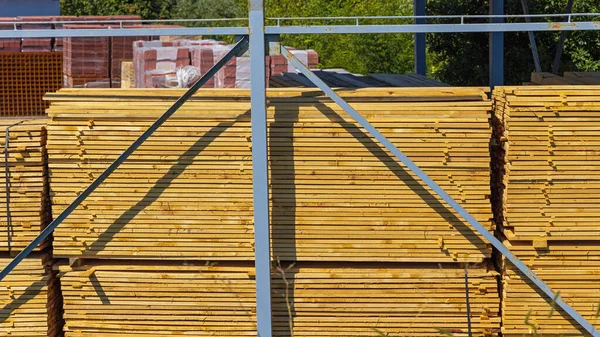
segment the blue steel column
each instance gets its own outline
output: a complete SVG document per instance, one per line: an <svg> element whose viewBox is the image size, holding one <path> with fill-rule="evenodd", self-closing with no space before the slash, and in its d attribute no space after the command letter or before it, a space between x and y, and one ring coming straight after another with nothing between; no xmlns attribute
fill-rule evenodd
<svg viewBox="0 0 600 337"><path fill-rule="evenodd" d="M414 39L414 69L415 73L425 76L427 71L426 60L426 33L416 33ZM426 16L426 0L414 0L414 16ZM414 20L414 24L425 24L427 20L419 18Z"/></svg>
<svg viewBox="0 0 600 337"><path fill-rule="evenodd" d="M600 337L600 332L575 310L565 302L564 302L557 292L556 295L549 286L545 283L517 257L465 209L458 203L442 188L434 181L418 166L383 135L332 89L325 84L322 80L313 73L300 61L284 47L281 47L281 53L302 73L347 113L363 128L378 141L431 189L487 240L542 291L545 295L555 303L584 328L588 332L594 337Z"/></svg>
<svg viewBox="0 0 600 337"><path fill-rule="evenodd" d="M271 268L270 245L268 169L268 158L266 100L266 79L264 17L264 0L249 0L250 48L251 83L251 112L253 179L254 216L256 287L257 327L259 337L272 337L271 283L270 276Z"/></svg>
<svg viewBox="0 0 600 337"><path fill-rule="evenodd" d="M489 55L489 68L490 86L492 87L504 85L504 32L490 32ZM490 0L489 11L491 15L504 15L504 0ZM503 18L492 18L491 23L503 23Z"/></svg>

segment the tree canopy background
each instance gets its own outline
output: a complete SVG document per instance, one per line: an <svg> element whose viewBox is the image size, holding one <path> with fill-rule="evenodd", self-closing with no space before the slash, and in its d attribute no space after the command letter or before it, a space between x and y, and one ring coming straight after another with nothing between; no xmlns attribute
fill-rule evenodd
<svg viewBox="0 0 600 337"><path fill-rule="evenodd" d="M402 73L411 72L413 68L413 36L409 34L371 34L341 35L304 35L282 36L282 42L286 45L304 49L311 48L318 52L321 60L320 67L329 68L343 68L356 73ZM103 15L136 14L145 19L235 18L247 16L247 0L61 0L62 15ZM488 85L488 33L466 34L428 34L428 76L455 85ZM312 17L412 15L412 0L265 0L266 17ZM560 71L600 71L600 34L596 31L569 32L566 40ZM529 79L534 67L527 32L505 33L505 76L507 84L518 84ZM488 14L488 0L427 0L427 11L429 15L462 14ZM536 32L535 35L543 71L551 71L557 42L560 34L556 32ZM528 0L530 14L564 13L567 0ZM573 13L600 12L600 1L575 1ZM520 0L506 0L506 14L523 14ZM330 21L329 23L351 23L340 21ZM223 22L219 25L228 25L237 23ZM377 23L389 23L381 20ZM398 23L402 21L388 21Z"/></svg>

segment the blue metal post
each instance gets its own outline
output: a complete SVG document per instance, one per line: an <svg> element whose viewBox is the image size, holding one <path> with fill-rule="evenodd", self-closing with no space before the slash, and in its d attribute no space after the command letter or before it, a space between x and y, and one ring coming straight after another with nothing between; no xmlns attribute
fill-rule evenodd
<svg viewBox="0 0 600 337"><path fill-rule="evenodd" d="M332 89L327 86L322 80L313 73L301 62L296 58L285 48L281 46L281 52L289 61L293 65L345 111L368 132L392 153L411 171L416 175L430 188L498 250L543 292L558 305L587 331L594 337L600 337L600 333L590 323L552 291L544 282L491 233L482 225L436 183L410 159L405 155Z"/></svg>
<svg viewBox="0 0 600 337"><path fill-rule="evenodd" d="M490 87L492 87L504 85L504 32L490 32L489 55L489 74ZM504 15L504 0L490 0L489 10L491 15ZM491 23L502 23L504 22L503 18L492 18Z"/></svg>
<svg viewBox="0 0 600 337"><path fill-rule="evenodd" d="M191 97L220 69L234 56L243 54L247 50L248 44L248 38L244 37L221 59L204 75L141 135L112 163L64 210L22 251L0 272L0 282L26 257L45 239L101 184L137 149Z"/></svg>
<svg viewBox="0 0 600 337"><path fill-rule="evenodd" d="M255 255L256 283L257 331L259 337L272 337L271 283L270 229L269 218L268 154L266 103L266 70L265 55L266 43L264 25L264 0L249 0L250 48L251 84L251 120L252 142L253 183Z"/></svg>
<svg viewBox="0 0 600 337"><path fill-rule="evenodd" d="M427 71L426 66L426 33L416 33L414 39L414 68L415 73L425 76ZM426 0L414 0L414 16L426 16ZM425 24L426 20L422 18L416 18L414 21L415 24Z"/></svg>

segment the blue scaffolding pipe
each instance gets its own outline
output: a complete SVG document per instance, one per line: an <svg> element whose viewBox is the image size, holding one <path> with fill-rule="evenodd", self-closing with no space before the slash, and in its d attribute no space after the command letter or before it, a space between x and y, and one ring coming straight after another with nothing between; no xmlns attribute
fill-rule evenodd
<svg viewBox="0 0 600 337"><path fill-rule="evenodd" d="M191 97L234 56L243 54L247 50L248 44L248 38L244 37L222 58L204 75L141 135L112 163L64 210L45 228L41 231L39 235L5 267L0 273L0 282L26 257L44 240L98 187L137 149L162 125Z"/></svg>
<svg viewBox="0 0 600 337"><path fill-rule="evenodd" d="M427 71L426 66L426 33L416 33L414 37L414 67L415 73L425 76ZM414 0L413 2L415 15L414 24L426 24L426 19L424 18L426 15L426 0Z"/></svg>
<svg viewBox="0 0 600 337"><path fill-rule="evenodd" d="M448 194L410 159L405 155L373 126L332 89L325 84L320 78L313 73L289 51L285 47L281 47L281 52L288 60L293 65L355 120L363 128L376 139L389 151L430 188L488 241L528 278L550 299L555 301L555 303L567 313L594 337L600 337L600 333L584 318L575 310L565 302L530 269L466 210Z"/></svg>
<svg viewBox="0 0 600 337"><path fill-rule="evenodd" d="M504 85L504 32L491 32L489 38L489 81L490 87L494 88L496 86ZM504 15L504 0L490 0L489 9L491 15ZM497 17L492 17L490 21L494 24L503 24L505 18Z"/></svg>
<svg viewBox="0 0 600 337"><path fill-rule="evenodd" d="M600 30L599 22L587 21L580 22L551 22L507 23L467 23L445 24L400 24L340 25L264 26L264 33L278 35L285 34L353 34L376 33L474 33L537 31L567 31L590 30ZM163 36L224 35L249 35L249 27L192 27L188 28L135 28L93 29L77 29L53 30L49 29L33 30L0 30L0 38L53 38L76 37L88 37Z"/></svg>
<svg viewBox="0 0 600 337"><path fill-rule="evenodd" d="M253 175L254 229L255 244L254 248L255 254L257 323L257 333L259 337L272 337L271 278L270 232L269 219L269 196L268 163L267 117L266 112L266 41L264 31L264 5L263 0L249 0L250 37L250 63L252 80L251 85L251 131Z"/></svg>

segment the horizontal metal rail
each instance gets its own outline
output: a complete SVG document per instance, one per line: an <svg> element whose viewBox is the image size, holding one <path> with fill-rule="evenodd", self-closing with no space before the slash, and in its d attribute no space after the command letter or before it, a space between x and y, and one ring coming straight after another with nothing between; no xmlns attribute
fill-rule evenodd
<svg viewBox="0 0 600 337"><path fill-rule="evenodd" d="M265 34L350 34L373 33L456 33L538 31L564 31L587 30L600 30L600 21L573 21L572 18L577 17L587 18L600 17L600 13L579 13L573 14L493 15L454 15L410 16L374 16L271 18L266 20L275 21L276 25L265 26ZM33 38L90 37L101 36L110 37L133 36L212 35L249 35L249 30L248 26L228 27L185 27L181 28L165 27L140 27L128 28L123 25L130 23L200 23L223 22L240 22L249 20L245 18L235 18L231 19L141 20L71 21L66 21L61 23L93 23L118 24L120 27L108 27L104 29L58 29L18 30L18 24L30 24L57 23L53 21L43 22L0 22L0 26L9 25L14 28L10 30L0 30L0 38ZM415 24L411 22L404 24L364 24L360 21L381 19L459 19L460 23ZM514 22L492 23L468 23L468 19L497 19L499 18L568 18L563 22ZM336 25L318 24L298 24L282 25L282 22L293 21L310 21L325 20L331 21L352 20L353 24Z"/></svg>
<svg viewBox="0 0 600 337"><path fill-rule="evenodd" d="M312 72L290 52L285 47L281 47L281 52L288 60L293 65L346 112L363 128L376 139L399 160L413 173L430 188L455 211L474 228L528 278L551 300L552 300L587 331L594 337L600 337L600 333L589 322L570 306L547 285L500 241L481 224L465 209L447 193L417 165L383 135L332 89L327 86L321 79Z"/></svg>
<svg viewBox="0 0 600 337"><path fill-rule="evenodd" d="M537 31L566 31L589 30L600 30L600 22L532 22L530 23L468 23L446 24L419 24L379 25L322 25L300 26L266 26L264 31L268 34L353 34L376 33L469 33Z"/></svg>
<svg viewBox="0 0 600 337"><path fill-rule="evenodd" d="M499 18L508 19L513 18L517 19L520 18L524 19L529 18L548 19L557 18L559 19L567 17L569 22L575 17L600 17L600 13L561 13L557 14L518 14L496 15L472 15L468 14L462 15L413 15L391 16L321 16L299 17L274 17L266 18L267 21L278 21L276 22L295 21L328 20L332 21L347 20L376 20L381 19L404 20L424 19L428 20L435 19L457 19L463 21L470 19L486 19ZM36 21L18 20L11 22L0 22L0 26L8 25L13 26L16 31L18 25L25 24L92 24L150 24L197 23L234 22L248 22L249 18L213 18L211 19L156 19L152 20L140 19L127 19L121 20L117 19L99 20L60 20Z"/></svg>
<svg viewBox="0 0 600 337"><path fill-rule="evenodd" d="M141 135L111 164L64 210L45 228L41 231L39 235L5 267L0 273L0 282L26 257L45 239L92 193L99 186L137 149L187 101L191 97L234 56L238 56L244 53L248 47L248 37L243 37L240 41L187 91L162 115Z"/></svg>
<svg viewBox="0 0 600 337"><path fill-rule="evenodd" d="M77 37L113 37L136 36L183 36L206 35L249 35L248 27L190 27L188 28L121 28L91 29L55 29L25 30L0 30L0 38L54 38Z"/></svg>

